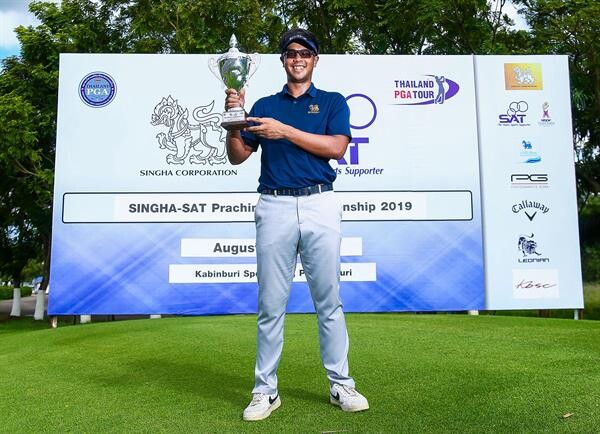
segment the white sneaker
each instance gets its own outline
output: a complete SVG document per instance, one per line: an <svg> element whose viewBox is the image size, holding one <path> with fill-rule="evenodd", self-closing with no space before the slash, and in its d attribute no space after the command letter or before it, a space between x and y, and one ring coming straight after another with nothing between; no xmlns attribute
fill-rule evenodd
<svg viewBox="0 0 600 434"><path fill-rule="evenodd" d="M369 409L369 405L367 399L355 389L349 386L335 383L330 390L330 402L335 405L340 406L343 411L350 412L356 412Z"/></svg>
<svg viewBox="0 0 600 434"><path fill-rule="evenodd" d="M256 421L264 419L270 415L272 411L276 409L282 404L278 393L272 395L268 395L260 393L255 393L251 402L246 408L243 413L243 420L248 421Z"/></svg>

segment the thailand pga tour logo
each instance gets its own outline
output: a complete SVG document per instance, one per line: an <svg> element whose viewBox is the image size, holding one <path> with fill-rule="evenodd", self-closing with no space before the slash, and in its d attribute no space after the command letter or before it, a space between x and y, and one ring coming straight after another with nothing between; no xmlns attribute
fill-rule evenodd
<svg viewBox="0 0 600 434"><path fill-rule="evenodd" d="M94 72L85 76L81 81L79 87L79 95L83 102L88 106L97 108L106 106L113 100L116 94L116 85L114 79L108 74L101 72Z"/></svg>

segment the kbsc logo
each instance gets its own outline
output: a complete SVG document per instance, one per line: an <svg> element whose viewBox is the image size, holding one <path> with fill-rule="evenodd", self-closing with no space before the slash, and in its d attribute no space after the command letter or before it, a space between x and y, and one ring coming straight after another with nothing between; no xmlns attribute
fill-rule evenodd
<svg viewBox="0 0 600 434"><path fill-rule="evenodd" d="M534 299L559 298L559 281L558 270L554 269L512 269L513 281L513 297L516 299Z"/></svg>
<svg viewBox="0 0 600 434"><path fill-rule="evenodd" d="M519 126L521 127L530 126L526 119L529 106L526 101L512 101L508 106L506 113L498 114L498 126L513 126L511 127Z"/></svg>

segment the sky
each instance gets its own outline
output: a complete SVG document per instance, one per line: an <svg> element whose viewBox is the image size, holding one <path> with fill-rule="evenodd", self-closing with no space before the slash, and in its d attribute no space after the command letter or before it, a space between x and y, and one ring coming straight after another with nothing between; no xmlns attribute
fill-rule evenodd
<svg viewBox="0 0 600 434"><path fill-rule="evenodd" d="M28 10L28 5L31 0L0 0L0 60L11 55L15 55L19 53L19 45L13 29L20 25L36 25L40 23ZM520 29L528 28L527 27L523 18L517 15L517 11L511 3L507 2L505 6L505 11L515 22L515 28ZM494 3L499 0L491 0ZM53 0L52 1L58 2L61 0Z"/></svg>
<svg viewBox="0 0 600 434"><path fill-rule="evenodd" d="M19 46L14 29L20 25L36 25L40 22L28 10L28 5L30 0L0 0L0 59L4 58L10 55L14 55L19 53Z"/></svg>

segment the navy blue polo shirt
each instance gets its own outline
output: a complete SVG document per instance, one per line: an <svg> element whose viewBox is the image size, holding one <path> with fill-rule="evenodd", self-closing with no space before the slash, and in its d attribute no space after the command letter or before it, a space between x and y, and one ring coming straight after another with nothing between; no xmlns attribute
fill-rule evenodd
<svg viewBox="0 0 600 434"><path fill-rule="evenodd" d="M350 112L345 99L340 93L321 91L311 84L307 92L296 98L289 94L287 84L279 93L259 99L252 108L249 115L255 117L269 117L308 133L327 135L344 135L351 137L349 121ZM261 167L258 191L266 189L291 188L300 188L320 184L330 184L336 179L336 173L329 164L329 159L316 156L306 151L289 141L281 139L275 140L261 138L249 132L242 132L243 141L255 150L262 146Z"/></svg>

